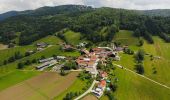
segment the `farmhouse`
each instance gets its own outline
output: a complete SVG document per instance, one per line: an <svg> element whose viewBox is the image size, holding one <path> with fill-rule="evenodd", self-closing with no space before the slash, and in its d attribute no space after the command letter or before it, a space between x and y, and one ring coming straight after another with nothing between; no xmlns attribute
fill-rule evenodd
<svg viewBox="0 0 170 100"><path fill-rule="evenodd" d="M101 80L97 87L93 90L92 91L99 99L103 94L106 87L106 81L105 80Z"/></svg>
<svg viewBox="0 0 170 100"><path fill-rule="evenodd" d="M48 46L48 44L43 42L39 43L36 44L38 48L44 48Z"/></svg>
<svg viewBox="0 0 170 100"><path fill-rule="evenodd" d="M49 57L51 58L43 59L39 60L40 63L48 62L49 61L54 60L54 57Z"/></svg>

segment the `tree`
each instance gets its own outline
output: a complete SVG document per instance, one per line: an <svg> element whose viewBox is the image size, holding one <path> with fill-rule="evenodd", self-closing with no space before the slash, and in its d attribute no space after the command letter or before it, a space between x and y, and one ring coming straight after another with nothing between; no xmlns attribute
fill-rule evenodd
<svg viewBox="0 0 170 100"><path fill-rule="evenodd" d="M31 64L30 60L26 60L25 65L30 65Z"/></svg>
<svg viewBox="0 0 170 100"><path fill-rule="evenodd" d="M138 64L137 66L136 64L136 70L138 74L144 74L144 68L142 64Z"/></svg>
<svg viewBox="0 0 170 100"><path fill-rule="evenodd" d="M32 62L33 63L37 63L37 59L33 59Z"/></svg>
<svg viewBox="0 0 170 100"><path fill-rule="evenodd" d="M19 62L17 68L19 69L23 69L24 68L24 64L21 62Z"/></svg>
<svg viewBox="0 0 170 100"><path fill-rule="evenodd" d="M3 64L6 65L8 63L7 60L4 60Z"/></svg>
<svg viewBox="0 0 170 100"><path fill-rule="evenodd" d="M139 46L143 46L144 42L143 39L140 39L139 42Z"/></svg>
<svg viewBox="0 0 170 100"><path fill-rule="evenodd" d="M144 60L145 53L144 50L140 49L136 54L135 57L138 62L140 62Z"/></svg>

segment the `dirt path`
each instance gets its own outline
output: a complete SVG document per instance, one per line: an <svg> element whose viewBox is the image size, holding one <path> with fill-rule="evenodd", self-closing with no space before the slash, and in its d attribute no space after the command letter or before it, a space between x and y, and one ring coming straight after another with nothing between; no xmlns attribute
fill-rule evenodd
<svg viewBox="0 0 170 100"><path fill-rule="evenodd" d="M122 65L113 64L116 66L120 68L124 68L123 69L135 74L148 80L152 82L161 86L165 88L170 89L170 87L160 83L147 77L143 75L138 74L135 72L127 68L120 66Z"/></svg>

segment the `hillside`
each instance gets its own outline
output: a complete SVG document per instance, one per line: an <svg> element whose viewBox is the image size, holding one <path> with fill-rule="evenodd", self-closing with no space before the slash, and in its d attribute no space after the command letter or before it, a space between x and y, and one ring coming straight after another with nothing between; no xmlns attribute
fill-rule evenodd
<svg viewBox="0 0 170 100"><path fill-rule="evenodd" d="M21 12L17 16L11 17L4 21L0 22L0 41L6 44L12 43L16 44L13 40L18 37L19 45L27 45L32 43L39 39L53 34L66 28L71 30L72 31L81 33L84 36L80 38L85 38L90 41L97 43L97 42L106 41L110 41L114 35L119 29L124 30L129 30L134 31L134 35L137 37L141 36L151 43L153 43L152 35L156 35L162 37L166 42L170 42L170 37L168 36L170 32L170 27L168 27L170 24L170 17L151 17L147 15L140 16L142 14L137 11L120 9L108 8L105 7L101 8L94 8L86 6L76 5L62 5L64 6L48 7L44 7L34 10L25 11ZM99 34L104 27L107 27L106 34L104 35ZM15 35L19 32L20 33L21 33L19 37Z"/></svg>

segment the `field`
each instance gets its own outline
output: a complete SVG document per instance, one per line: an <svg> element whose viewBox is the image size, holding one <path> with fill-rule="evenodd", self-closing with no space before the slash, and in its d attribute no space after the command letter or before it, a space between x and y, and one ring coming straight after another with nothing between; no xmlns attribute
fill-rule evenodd
<svg viewBox="0 0 170 100"><path fill-rule="evenodd" d="M21 71L15 70L17 71L14 71L8 74L1 77L0 78L0 91L1 91L11 86L21 82L30 78L39 74L41 72L27 72Z"/></svg>
<svg viewBox="0 0 170 100"><path fill-rule="evenodd" d="M88 96L86 96L81 100L98 100L94 95L90 94L86 95Z"/></svg>
<svg viewBox="0 0 170 100"><path fill-rule="evenodd" d="M55 36L48 36L46 37L41 39L33 43L36 43L43 42L47 43L51 45L55 45L62 41L62 40Z"/></svg>
<svg viewBox="0 0 170 100"><path fill-rule="evenodd" d="M56 97L55 96L55 100L63 100L63 99L66 95L66 94L71 92L75 92L80 93L78 92L82 93L87 90L82 90L86 87L91 87L87 85L87 81L83 81L79 79L77 79L72 85L63 92ZM90 85L91 85L91 84L90 83Z"/></svg>
<svg viewBox="0 0 170 100"><path fill-rule="evenodd" d="M121 30L117 33L116 33L115 37L114 35L113 41L119 42L124 45L135 45L135 47L138 43L138 38L137 38L133 36L133 32L131 31L123 30Z"/></svg>
<svg viewBox="0 0 170 100"><path fill-rule="evenodd" d="M61 76L56 73L48 72L41 74L35 77L25 81L21 83L11 87L1 92L0 93L0 99L3 100L12 100L10 99L17 100L38 100L43 100L52 99L56 96L63 92L74 83L77 77L78 73L79 72L73 72L66 76Z"/></svg>
<svg viewBox="0 0 170 100"><path fill-rule="evenodd" d="M155 43L156 44L148 44L146 41L145 44L141 48L145 50L145 52L149 54L154 56L158 56L162 58L158 59L151 60L151 57L146 55L145 57L144 64L145 73L144 75L159 82L164 84L168 86L170 86L170 72L169 74L170 66L169 68L170 62L170 53L168 52L170 49L170 44L168 43L164 43L164 41L163 41L159 38L158 37L154 37ZM128 68L135 71L134 67L135 65L135 60L133 55L129 55L121 53L123 54L119 55L121 56L121 61L117 62L114 62ZM152 73L154 72L155 69L157 72L156 74ZM164 48L166 49L163 49Z"/></svg>
<svg viewBox="0 0 170 100"><path fill-rule="evenodd" d="M13 48L2 50L0 50L0 57L1 61L0 59L0 64L2 64L4 60L9 60L7 59L15 54L15 52L19 52L23 55L24 55L26 51L35 49L36 48L32 45L27 45L29 46L20 46Z"/></svg>
<svg viewBox="0 0 170 100"><path fill-rule="evenodd" d="M67 42L73 45L77 45L80 41L81 34L76 32L70 31L66 31L68 32L64 33L65 38Z"/></svg>
<svg viewBox="0 0 170 100"><path fill-rule="evenodd" d="M1 44L0 45L0 50L7 49L9 47L7 45Z"/></svg>
<svg viewBox="0 0 170 100"><path fill-rule="evenodd" d="M118 88L114 95L118 100L168 100L166 99L170 98L170 90L167 89L163 87L153 83L143 78L138 76L135 74L122 69L117 68L115 71L112 72L117 76L113 76L112 79L117 78L118 78L118 80L117 85L118 83ZM106 99L107 97L105 96L100 99L102 100L108 100Z"/></svg>

